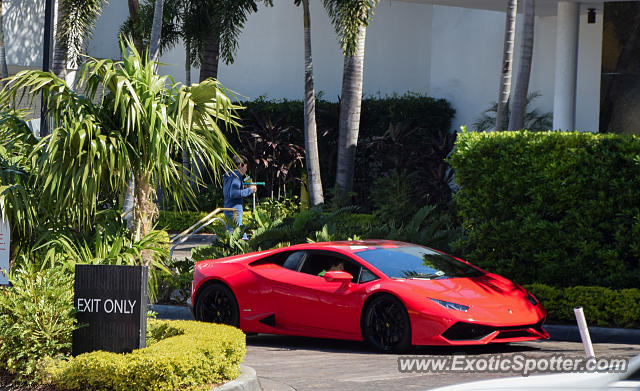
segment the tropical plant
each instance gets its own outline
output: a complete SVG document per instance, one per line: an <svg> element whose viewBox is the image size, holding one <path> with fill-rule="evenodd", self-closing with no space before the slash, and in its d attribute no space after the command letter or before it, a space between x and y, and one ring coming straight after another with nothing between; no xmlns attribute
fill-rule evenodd
<svg viewBox="0 0 640 391"><path fill-rule="evenodd" d="M452 244L463 238L465 234L463 229L456 216L456 210L454 202L450 201L449 203L444 203L437 205L427 205L417 210L411 219L406 223L399 222L396 220L390 220L383 224L374 226L369 232L364 233L364 238L383 238L391 240L395 240L429 246L450 253L453 251Z"/></svg>
<svg viewBox="0 0 640 391"><path fill-rule="evenodd" d="M506 13L505 30L504 45L501 72L501 77L498 98L498 102L496 116L495 128L499 130L507 129L508 124L508 117L506 114L508 110L511 88L512 71L514 46L516 30L517 8L518 0L509 0Z"/></svg>
<svg viewBox="0 0 640 391"><path fill-rule="evenodd" d="M531 107L535 99L541 96L541 92L535 91L527 95L526 112L524 122L524 128L531 131L542 131L551 129L552 125L552 112L541 112L539 109ZM482 114L472 125L474 131L488 131L493 130L496 122L495 115L497 108L497 102L492 102L491 106L486 110ZM510 110L507 110L506 115L510 117Z"/></svg>
<svg viewBox="0 0 640 391"><path fill-rule="evenodd" d="M315 108L315 96L313 72L311 42L311 21L308 0L295 0L295 4L299 6L302 2L303 10L305 71L304 116L305 154L306 155L308 188L309 194L309 199L311 206L317 206L324 203L319 158L317 135L317 130Z"/></svg>
<svg viewBox="0 0 640 391"><path fill-rule="evenodd" d="M18 382L34 384L42 380L42 364L46 358L69 354L71 349L73 331L76 327L73 302L73 276L60 268L39 269L28 262L23 262L24 267L14 270L9 278L12 287L0 288L0 360L0 368L14 374Z"/></svg>
<svg viewBox="0 0 640 391"><path fill-rule="evenodd" d="M510 116L508 130L514 130L523 129L525 124L526 107L531 68L533 53L535 21L535 0L524 0L524 25L522 38L521 53L519 63L519 68Z"/></svg>
<svg viewBox="0 0 640 391"><path fill-rule="evenodd" d="M98 196L104 189L121 193L125 191L128 174L131 169L136 183L134 215L136 224L135 237L138 241L151 231L157 208L153 201L155 190L160 185L179 207L193 201L194 196L192 188L183 186L183 170L171 157L183 146L201 156L203 162L217 178L223 167L229 168L229 147L223 132L236 125L235 107L229 96L233 94L213 79L188 88L153 73L153 61L145 62L129 41L129 52L121 42L123 61L89 59L82 67L79 78L84 90L84 96L68 87L64 81L52 74L38 71L23 71L9 80L8 87L3 90L0 99L4 104L25 98L32 99L41 93L51 96L47 109L53 115L54 131L38 142L29 155L29 159L36 159L32 176L41 198L50 200L51 213L57 216L73 216L72 225L80 231L90 226L95 217ZM106 92L101 96L96 93L102 86ZM151 263L151 257L146 257L145 263Z"/></svg>
<svg viewBox="0 0 640 391"><path fill-rule="evenodd" d="M366 29L373 16L373 11L379 0L322 0L338 36L344 54L343 75L340 109L338 153L338 161L336 175L337 201L345 204L348 198L347 194L352 191L354 173L356 150L358 139L362 98L364 58Z"/></svg>
<svg viewBox="0 0 640 391"><path fill-rule="evenodd" d="M87 39L91 34L91 32L106 0L57 0L57 23L56 42L54 52L52 66L52 71L59 77L64 79L66 75L67 67L68 62L77 63Z"/></svg>
<svg viewBox="0 0 640 391"><path fill-rule="evenodd" d="M293 134L299 130L286 125L288 118L284 116L275 121L261 113L253 113L253 121L244 125L239 133L241 143L247 153L249 172L256 178L264 179L269 194L273 197L276 189L278 198L283 194L286 194L286 183L299 179L294 169L302 166L304 149L292 141Z"/></svg>

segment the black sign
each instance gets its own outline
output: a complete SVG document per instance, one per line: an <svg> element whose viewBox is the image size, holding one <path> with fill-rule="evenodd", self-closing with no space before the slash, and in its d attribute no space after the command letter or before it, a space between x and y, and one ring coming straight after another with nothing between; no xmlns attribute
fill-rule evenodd
<svg viewBox="0 0 640 391"><path fill-rule="evenodd" d="M76 317L80 328L74 331L73 340L73 355L99 350L121 353L131 352L132 350L145 347L148 277L148 268L143 266L87 265L75 265L75 287L74 304L77 310Z"/></svg>

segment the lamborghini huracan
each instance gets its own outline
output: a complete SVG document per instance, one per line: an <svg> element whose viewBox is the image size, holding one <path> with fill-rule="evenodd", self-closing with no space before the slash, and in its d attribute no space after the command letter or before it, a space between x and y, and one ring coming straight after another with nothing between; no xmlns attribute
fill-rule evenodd
<svg viewBox="0 0 640 391"><path fill-rule="evenodd" d="M234 325L248 333L278 334L365 341L380 351L404 351L412 345L473 345L522 341L549 338L542 326L547 313L537 298L518 285L498 275L487 272L469 263L434 249L407 243L382 240L310 243L200 262L195 265L191 293L192 309L196 320Z"/></svg>

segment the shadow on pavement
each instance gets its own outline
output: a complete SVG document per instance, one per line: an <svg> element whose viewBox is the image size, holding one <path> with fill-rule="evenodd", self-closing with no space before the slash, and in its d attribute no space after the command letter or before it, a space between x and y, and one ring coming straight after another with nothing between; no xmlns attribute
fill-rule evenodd
<svg viewBox="0 0 640 391"><path fill-rule="evenodd" d="M326 339L292 336L258 334L256 335L248 335L246 339L247 346L257 346L274 348L274 350L298 350L300 349L322 351L322 352L372 354L384 354L369 348L364 342ZM523 352L532 351L538 351L542 348L519 344L489 344L491 345L471 346L422 346L414 347L403 355L411 355L416 354L425 355L448 355L456 353L471 355Z"/></svg>

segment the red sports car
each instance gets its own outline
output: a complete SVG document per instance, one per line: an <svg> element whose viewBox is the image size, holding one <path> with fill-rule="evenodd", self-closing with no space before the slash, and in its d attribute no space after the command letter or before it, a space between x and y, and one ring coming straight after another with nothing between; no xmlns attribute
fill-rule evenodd
<svg viewBox="0 0 640 391"><path fill-rule="evenodd" d="M235 325L248 333L280 334L365 341L382 351L403 351L411 345L468 345L531 340L549 337L542 326L547 313L535 297L518 285L498 275L489 273L462 260L427 247L394 241L368 240L363 241L312 243L199 262L195 267L191 291L194 315L197 320Z"/></svg>

